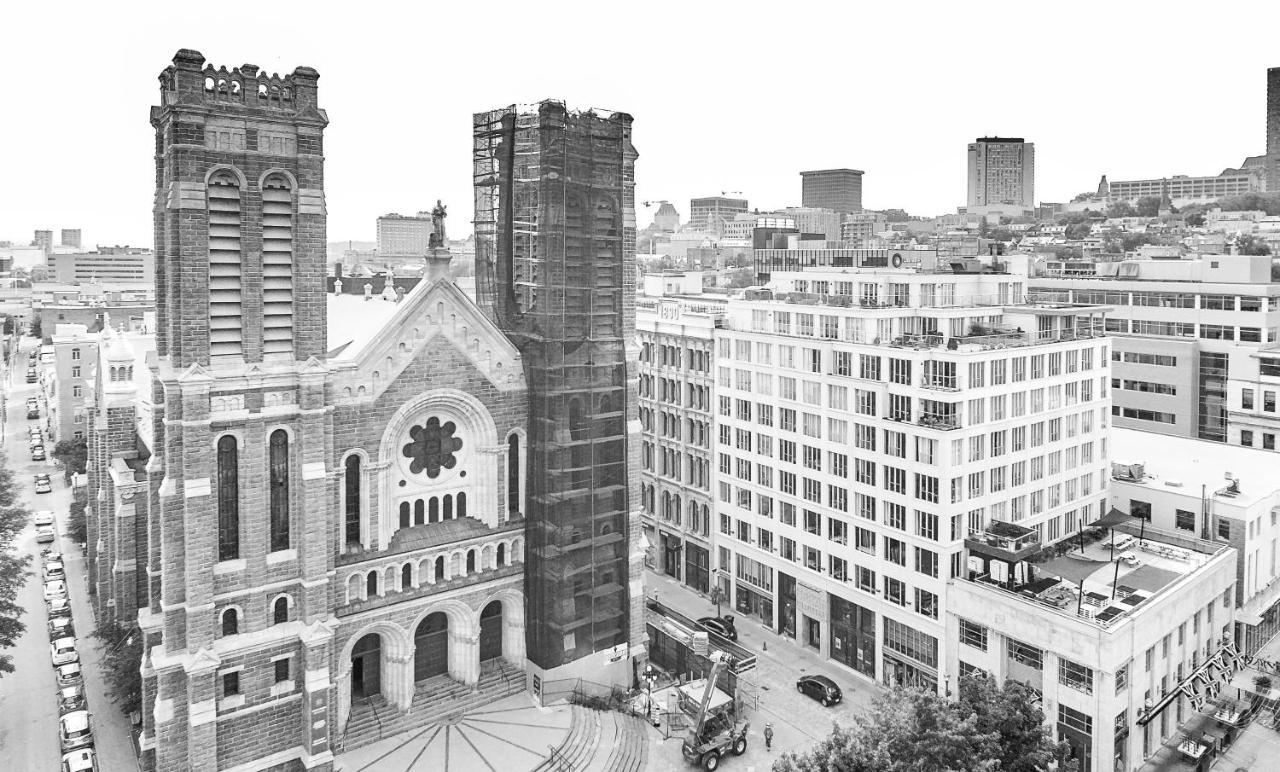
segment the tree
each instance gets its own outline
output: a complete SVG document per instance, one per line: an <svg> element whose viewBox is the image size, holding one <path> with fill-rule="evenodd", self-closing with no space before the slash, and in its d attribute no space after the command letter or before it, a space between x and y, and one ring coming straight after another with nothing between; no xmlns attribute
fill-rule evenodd
<svg viewBox="0 0 1280 772"><path fill-rule="evenodd" d="M60 441L54 446L53 457L63 464L65 477L69 482L73 474L85 474L87 466L87 441L83 438L77 438L69 441L65 440Z"/></svg>
<svg viewBox="0 0 1280 772"><path fill-rule="evenodd" d="M1092 225L1088 222L1079 222L1077 223L1069 224L1066 228L1064 235L1069 240L1080 240L1086 238L1092 234Z"/></svg>
<svg viewBox="0 0 1280 772"><path fill-rule="evenodd" d="M87 540L87 523L85 498L78 487L69 508L68 529L67 535L78 544L84 545Z"/></svg>
<svg viewBox="0 0 1280 772"><path fill-rule="evenodd" d="M954 702L929 690L903 687L877 697L870 711L855 717L849 726L835 726L831 734L805 753L786 752L773 766L773 772L997 772L1029 772L1045 769L1058 760L1060 772L1075 772L1076 763L1066 758L1067 746L1055 744L1029 686L1010 683L1000 690L984 676L964 677L958 682L958 697Z"/></svg>
<svg viewBox="0 0 1280 772"><path fill-rule="evenodd" d="M29 514L15 488L11 471L6 456L0 458L0 650L11 648L27 628L20 618L25 611L17 602L17 593L26 581L30 557L26 555L20 555L15 549L15 540L29 520ZM11 655L0 655L0 674L14 672Z"/></svg>
<svg viewBox="0 0 1280 772"><path fill-rule="evenodd" d="M1239 254L1244 255L1263 256L1272 254L1270 248L1267 244L1251 234L1241 234L1237 238L1235 243Z"/></svg>
<svg viewBox="0 0 1280 772"><path fill-rule="evenodd" d="M1137 216L1137 210L1127 202L1123 201L1119 201L1114 203L1108 208L1106 213L1108 218L1118 218L1133 217Z"/></svg>
<svg viewBox="0 0 1280 772"><path fill-rule="evenodd" d="M1146 217L1154 217L1158 215L1161 199L1155 196L1146 196L1138 199L1136 207L1139 216Z"/></svg>
<svg viewBox="0 0 1280 772"><path fill-rule="evenodd" d="M1184 212L1184 222L1189 227L1203 227L1205 223L1205 217L1202 210L1195 210L1197 211Z"/></svg>
<svg viewBox="0 0 1280 772"><path fill-rule="evenodd" d="M36 338L43 338L40 317L38 313L34 313L32 319L30 330L31 335Z"/></svg>
<svg viewBox="0 0 1280 772"><path fill-rule="evenodd" d="M126 628L114 623L109 623L95 630L93 635L98 641L103 653L101 664L109 693L125 715L130 714L140 709L142 696L141 667L143 648L142 633L135 627Z"/></svg>

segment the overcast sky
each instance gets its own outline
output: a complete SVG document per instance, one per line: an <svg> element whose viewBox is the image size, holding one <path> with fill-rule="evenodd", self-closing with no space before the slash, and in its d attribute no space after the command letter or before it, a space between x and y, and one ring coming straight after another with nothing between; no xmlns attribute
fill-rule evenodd
<svg viewBox="0 0 1280 772"><path fill-rule="evenodd" d="M874 3L534 2L341 3L342 12L323 12L321 2L165 3L9 3L0 14L0 61L6 74L0 111L0 238L26 244L34 228L82 227L87 243L150 245L154 140L147 109L158 101L157 76L180 47L198 49L214 65L252 63L283 74L305 64L320 71L320 104L327 110L326 179L330 239L372 240L378 214L429 209L438 197L450 206L450 236L471 232L470 120L472 112L547 98L632 113L637 150L637 201L669 199L687 219L689 197L740 191L757 208L799 205L800 169L850 167L864 170L864 204L870 208L900 207L914 214L944 214L964 203L966 144L981 135L1021 136L1036 143L1036 199L1061 202L1096 186L1100 173L1115 179L1214 174L1264 150L1265 68L1280 65L1270 32L1280 27L1280 2ZM647 225L656 209L637 206L639 222Z"/></svg>

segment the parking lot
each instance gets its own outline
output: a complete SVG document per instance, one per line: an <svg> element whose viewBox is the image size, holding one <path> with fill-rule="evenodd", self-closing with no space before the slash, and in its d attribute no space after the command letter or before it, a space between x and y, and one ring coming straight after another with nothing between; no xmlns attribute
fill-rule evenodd
<svg viewBox="0 0 1280 772"><path fill-rule="evenodd" d="M137 769L127 718L109 700L98 664L100 655L90 634L94 627L84 576L84 563L79 546L64 537L71 492L50 458L44 461L32 460L28 439L28 427L37 424L44 426L46 413L42 404L39 419L27 419L27 397L39 396L39 384L26 384L27 351L36 343L30 338L22 338L22 350L11 377L5 376L6 421L4 427L4 447L16 490L32 512L47 510L55 512L55 546L62 552L73 623L100 771L109 772L131 772ZM22 618L27 629L14 648L5 651L12 656L15 671L0 678L0 765L5 769L29 771L58 770L61 757L58 733L59 712L42 577L41 549L47 546L36 542L36 529L33 523L24 530L15 544L20 552L33 556L30 575L15 599L26 611ZM36 494L34 475L41 473L50 475L52 492ZM54 446L46 439L45 450L51 455Z"/></svg>

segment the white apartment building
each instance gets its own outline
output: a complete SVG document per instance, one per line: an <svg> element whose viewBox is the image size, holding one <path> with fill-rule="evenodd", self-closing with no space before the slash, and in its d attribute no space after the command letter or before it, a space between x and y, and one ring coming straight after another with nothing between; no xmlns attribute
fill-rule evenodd
<svg viewBox="0 0 1280 772"><path fill-rule="evenodd" d="M89 333L84 324L58 324L51 336L54 364L52 377L46 380L48 413L46 417L50 450L55 442L84 438L87 428L85 409L86 393L93 369L97 363L96 357L100 333Z"/></svg>
<svg viewBox="0 0 1280 772"><path fill-rule="evenodd" d="M946 583L964 572L964 536L997 520L1025 526L1047 543L1059 541L1099 515L1108 479L1107 454L1109 340L1103 335L1103 307L1065 304L1023 304L1026 259L1016 255L1010 263L959 261L952 271L854 267L775 274L768 290L751 290L728 304L723 328L716 331L715 570L737 611L803 643L872 681L941 687L949 674L945 649Z"/></svg>
<svg viewBox="0 0 1280 772"><path fill-rule="evenodd" d="M1079 276L1037 276L1029 282L1032 296L1048 300L1104 304L1114 309L1107 317L1107 329L1115 338L1112 352L1113 408L1117 426L1275 450L1280 428L1275 396L1280 389L1280 350L1271 358L1280 325L1280 283L1271 282L1271 258L1233 255L1207 255L1184 260L1132 260L1097 265L1107 275Z"/></svg>
<svg viewBox="0 0 1280 772"><path fill-rule="evenodd" d="M645 276L646 295L636 299L636 330L640 345L638 396L642 431L640 496L642 529L650 545L646 558L650 568L678 579L698 592L709 593L712 549L712 447L714 443L713 336L723 316L723 303L662 296L667 289L673 294L701 292L701 273L692 273L687 281L675 274Z"/></svg>
<svg viewBox="0 0 1280 772"><path fill-rule="evenodd" d="M964 675L980 670L1002 683L1010 679L1027 683L1041 695L1043 713L1056 739L1068 741L1081 772L1137 770L1217 690L1239 666L1234 646L1228 643L1234 614L1235 551L1226 545L1147 529L1143 535L1131 522L1110 530L1104 538L1043 563L1026 561L1041 547L1034 534L1007 522L970 540L969 575L949 582L946 638L949 671Z"/></svg>
<svg viewBox="0 0 1280 772"><path fill-rule="evenodd" d="M1186 438L1163 438L1154 445L1150 434L1116 427L1112 432L1113 477L1110 496L1113 508L1145 519L1149 527L1162 531L1205 539L1234 547L1236 558L1234 606L1238 608L1234 640L1244 654L1253 654L1280 630L1280 573L1278 569L1280 538L1280 480L1276 475L1276 457L1259 450L1229 446Z"/></svg>

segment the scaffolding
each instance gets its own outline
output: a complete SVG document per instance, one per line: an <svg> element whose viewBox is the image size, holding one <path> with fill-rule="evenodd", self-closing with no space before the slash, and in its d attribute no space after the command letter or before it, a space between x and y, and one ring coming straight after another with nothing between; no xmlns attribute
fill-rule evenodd
<svg viewBox="0 0 1280 772"><path fill-rule="evenodd" d="M529 393L526 583L528 657L537 665L548 669L631 640L633 627L629 598L630 492L628 422L635 417L635 366L626 350L634 335L635 258L634 161L629 114L568 111L562 103L547 101L528 108L511 107L474 115L473 129L477 298L480 305L521 350Z"/></svg>

